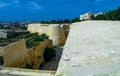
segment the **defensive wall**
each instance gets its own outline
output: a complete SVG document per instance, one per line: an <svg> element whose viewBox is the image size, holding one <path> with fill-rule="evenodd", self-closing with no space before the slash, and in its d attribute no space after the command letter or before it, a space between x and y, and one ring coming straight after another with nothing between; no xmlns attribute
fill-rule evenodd
<svg viewBox="0 0 120 76"><path fill-rule="evenodd" d="M55 46L61 44L65 44L66 38L68 37L65 36L65 32L63 28L64 27L62 27L58 24L30 24L29 23L28 28L27 30L31 33L39 32L37 33L41 34L44 33L48 35L53 42L53 46Z"/></svg>
<svg viewBox="0 0 120 76"><path fill-rule="evenodd" d="M44 50L46 47L52 47L52 41L50 40L45 40L39 43L40 44L36 46L31 48L30 49L26 48L25 40L24 39L17 42L15 42L4 47L0 48L0 56L3 57L4 61L4 63L3 67L11 67L20 68L24 68L26 64L32 65L30 64L34 63L34 64L33 68L38 69L39 69L40 64L44 62L44 56L43 58Z"/></svg>
<svg viewBox="0 0 120 76"><path fill-rule="evenodd" d="M70 31L65 45L63 49L63 53L55 76L119 76L120 74L120 21L85 21L81 22L73 23L70 27Z"/></svg>
<svg viewBox="0 0 120 76"><path fill-rule="evenodd" d="M120 21L84 21L82 22L74 23L70 26L70 30L66 43L64 47L63 53L58 67L57 72L39 71L35 70L31 70L12 68L0 68L0 74L11 76L16 75L33 76L72 76L119 76L120 74L120 53ZM1 50L3 50L2 48Z"/></svg>
<svg viewBox="0 0 120 76"><path fill-rule="evenodd" d="M37 33L40 35L43 33L47 34L49 36L49 40L50 38L53 42L54 47L55 46L59 44L60 42L60 26L57 24L30 24L29 23L28 28L27 30L31 33L39 32Z"/></svg>

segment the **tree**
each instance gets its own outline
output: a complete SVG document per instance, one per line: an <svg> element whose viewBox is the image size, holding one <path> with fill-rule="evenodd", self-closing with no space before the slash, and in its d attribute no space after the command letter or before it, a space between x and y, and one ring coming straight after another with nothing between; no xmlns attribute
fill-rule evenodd
<svg viewBox="0 0 120 76"><path fill-rule="evenodd" d="M104 14L101 14L95 17L94 20L120 20L120 6L119 8L115 10L111 10Z"/></svg>
<svg viewBox="0 0 120 76"><path fill-rule="evenodd" d="M100 14L98 15L94 18L92 19L95 20L106 20L106 16L104 14Z"/></svg>
<svg viewBox="0 0 120 76"><path fill-rule="evenodd" d="M80 18L76 18L76 17L70 21L72 22L70 23L76 22L80 22Z"/></svg>
<svg viewBox="0 0 120 76"><path fill-rule="evenodd" d="M56 20L52 20L48 22L51 24L57 24L57 21Z"/></svg>
<svg viewBox="0 0 120 76"><path fill-rule="evenodd" d="M65 23L70 23L70 20L69 19L65 19L64 22Z"/></svg>
<svg viewBox="0 0 120 76"><path fill-rule="evenodd" d="M45 48L44 53L44 58L45 62L49 61L54 57L56 56L56 51L52 48L47 48L49 47Z"/></svg>

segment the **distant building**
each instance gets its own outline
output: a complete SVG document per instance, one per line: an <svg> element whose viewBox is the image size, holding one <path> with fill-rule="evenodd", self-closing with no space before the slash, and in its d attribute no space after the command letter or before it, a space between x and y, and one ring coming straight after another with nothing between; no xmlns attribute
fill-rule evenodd
<svg viewBox="0 0 120 76"><path fill-rule="evenodd" d="M82 15L80 15L80 20L90 20L94 17L94 13L90 12L89 12L87 13L86 13Z"/></svg>
<svg viewBox="0 0 120 76"><path fill-rule="evenodd" d="M21 29L15 30L6 30L0 29L0 38L4 38L5 39L14 37L21 34L28 33L28 31L20 30Z"/></svg>
<svg viewBox="0 0 120 76"><path fill-rule="evenodd" d="M102 12L98 13L93 16L97 17L95 16L106 14Z"/></svg>
<svg viewBox="0 0 120 76"><path fill-rule="evenodd" d="M2 38L6 39L7 37L7 30L4 30L0 29L0 38Z"/></svg>

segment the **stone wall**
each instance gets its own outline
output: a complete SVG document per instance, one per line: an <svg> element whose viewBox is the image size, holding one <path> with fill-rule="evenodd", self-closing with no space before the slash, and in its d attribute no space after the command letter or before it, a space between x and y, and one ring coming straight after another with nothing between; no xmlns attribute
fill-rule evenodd
<svg viewBox="0 0 120 76"><path fill-rule="evenodd" d="M4 47L3 48L3 53L4 51L3 56L5 65L4 63L5 66L11 66L9 65L13 64L14 61L19 60L17 59L21 57L26 54L27 54L27 51L25 50L27 50L25 42L24 38L23 40L16 42L15 42ZM15 63L14 62L14 64L15 64Z"/></svg>
<svg viewBox="0 0 120 76"><path fill-rule="evenodd" d="M42 33L46 33L53 42L53 46L55 46L59 44L60 42L60 26L57 24L30 24L29 23L28 28L27 30L31 33L35 33L38 32L40 36Z"/></svg>
<svg viewBox="0 0 120 76"><path fill-rule="evenodd" d="M28 49L28 56L29 56L26 63L30 64L28 63L34 63L34 64L33 68L38 69L39 69L40 64L44 62L44 56L43 58L44 51L46 47L52 47L52 41L50 40L46 40L42 42L37 46L30 49Z"/></svg>
<svg viewBox="0 0 120 76"><path fill-rule="evenodd" d="M73 23L70 27L70 31L65 45L63 49L63 53L60 61L59 64L56 75L54 76L119 76L120 74L120 37L120 21L82 21L84 22Z"/></svg>
<svg viewBox="0 0 120 76"><path fill-rule="evenodd" d="M0 56L3 56L3 49L4 48L0 47Z"/></svg>
<svg viewBox="0 0 120 76"><path fill-rule="evenodd" d="M32 48L28 49L27 50L24 38L23 40L13 43L2 48L4 50L0 51L4 54L1 55L1 53L0 56L2 56L4 59L4 65L2 66L11 67L21 68L25 67L26 63L29 64L30 64L34 63L34 67L32 68L38 69L41 63L44 62L44 56L43 58L44 49L47 47L52 47L52 42L51 40L47 40L40 42L40 44Z"/></svg>
<svg viewBox="0 0 120 76"><path fill-rule="evenodd" d="M60 33L61 31L60 36L60 45L64 45L67 39L69 33L70 27L70 25L66 24L68 25L63 25L59 28L61 28Z"/></svg>

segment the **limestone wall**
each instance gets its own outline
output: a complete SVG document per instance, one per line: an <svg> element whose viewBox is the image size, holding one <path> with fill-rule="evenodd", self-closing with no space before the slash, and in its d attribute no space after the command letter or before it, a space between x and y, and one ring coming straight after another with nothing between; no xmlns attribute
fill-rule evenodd
<svg viewBox="0 0 120 76"><path fill-rule="evenodd" d="M43 62L44 62L44 56L43 58L44 49L47 47L52 47L52 41L50 40L46 40L42 42L40 42L40 44L32 48L28 49L27 50L26 46L24 38L23 40L16 42L2 48L4 50L0 51L2 52L2 55L0 53L0 57L1 56L3 56L4 60L4 66L8 67L12 67L21 68L25 67L26 63L29 64L35 63L34 64L34 68L37 69L38 69L40 64Z"/></svg>
<svg viewBox="0 0 120 76"><path fill-rule="evenodd" d="M44 51L46 47L52 47L52 41L50 40L46 40L42 42L37 46L30 49L28 49L28 55L26 63L29 63L27 64L34 62L34 67L32 68L39 69L40 64L44 62L44 56L43 58Z"/></svg>
<svg viewBox="0 0 120 76"><path fill-rule="evenodd" d="M0 56L3 56L3 49L4 48L0 47Z"/></svg>
<svg viewBox="0 0 120 76"><path fill-rule="evenodd" d="M65 32L65 36L67 39L67 37L69 33L70 28L70 24L66 25L63 25L63 28Z"/></svg>
<svg viewBox="0 0 120 76"><path fill-rule="evenodd" d="M32 33L38 32L41 36L42 33L47 33L45 34L49 35L50 38L53 42L54 47L55 46L59 44L60 42L60 26L57 24L30 24L29 23L28 28L27 30Z"/></svg>
<svg viewBox="0 0 120 76"><path fill-rule="evenodd" d="M27 50L24 38L23 40L16 42L13 43L4 47L3 46L3 50L4 54L3 55L5 66L11 66L9 65L13 64L14 61L19 60L17 59L23 56L23 55L27 54L27 51L25 50Z"/></svg>
<svg viewBox="0 0 120 76"><path fill-rule="evenodd" d="M120 37L120 21L85 21L81 22L75 23L71 25L70 30L66 43L64 47L63 53L60 61L56 75L57 76L119 76L120 74Z"/></svg>

